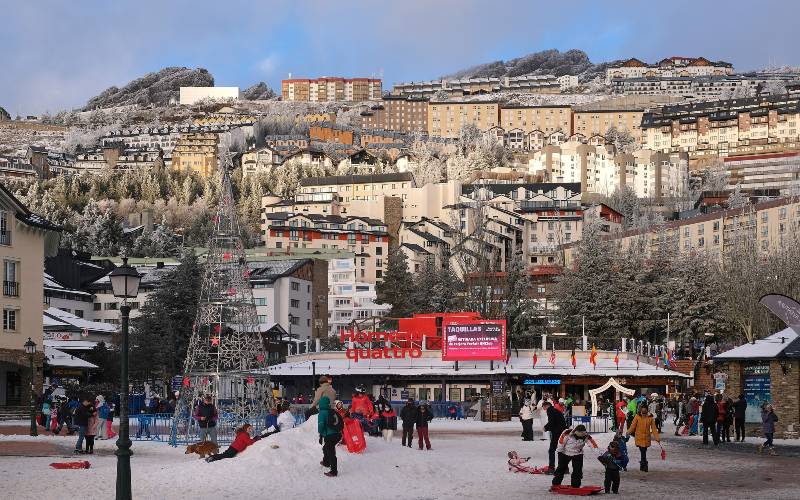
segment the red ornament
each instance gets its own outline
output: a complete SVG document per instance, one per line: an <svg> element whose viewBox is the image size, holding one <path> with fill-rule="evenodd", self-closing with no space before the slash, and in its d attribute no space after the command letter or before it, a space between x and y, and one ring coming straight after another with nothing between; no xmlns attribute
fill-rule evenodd
<svg viewBox="0 0 800 500"><path fill-rule="evenodd" d="M221 326L220 324L216 324L215 326L214 324L214 329L215 333L219 334L221 331Z"/></svg>
<svg viewBox="0 0 800 500"><path fill-rule="evenodd" d="M257 361L259 362L263 362L265 358L263 354L258 354L257 357Z"/></svg>
<svg viewBox="0 0 800 500"><path fill-rule="evenodd" d="M223 255L223 259L226 260L230 260L231 258L231 253L229 252L225 252Z"/></svg>
<svg viewBox="0 0 800 500"><path fill-rule="evenodd" d="M189 377L184 377L182 383L184 387L189 387L190 383L190 381Z"/></svg>
<svg viewBox="0 0 800 500"><path fill-rule="evenodd" d="M247 380L247 384L250 385L254 384L254 378L252 376L248 376Z"/></svg>
<svg viewBox="0 0 800 500"><path fill-rule="evenodd" d="M227 292L229 296L233 296L237 293L235 288L234 287L230 287Z"/></svg>
<svg viewBox="0 0 800 500"><path fill-rule="evenodd" d="M215 215L213 218L214 225L215 223L216 225L219 221L219 217Z"/></svg>
<svg viewBox="0 0 800 500"><path fill-rule="evenodd" d="M214 346L219 346L220 340L220 338L218 337L212 337L211 340L211 345Z"/></svg>
<svg viewBox="0 0 800 500"><path fill-rule="evenodd" d="M205 376L202 380L203 385L208 385L209 383L209 379L206 377Z"/></svg>
<svg viewBox="0 0 800 500"><path fill-rule="evenodd" d="M250 277L250 272L249 270L245 270L243 274L243 277L248 278Z"/></svg>

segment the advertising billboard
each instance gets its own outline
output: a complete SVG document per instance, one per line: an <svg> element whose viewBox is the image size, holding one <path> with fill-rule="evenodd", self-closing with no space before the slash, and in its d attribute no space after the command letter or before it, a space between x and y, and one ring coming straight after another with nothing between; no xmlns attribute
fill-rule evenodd
<svg viewBox="0 0 800 500"><path fill-rule="evenodd" d="M506 361L506 324L505 320L458 320L443 323L442 361L495 360Z"/></svg>

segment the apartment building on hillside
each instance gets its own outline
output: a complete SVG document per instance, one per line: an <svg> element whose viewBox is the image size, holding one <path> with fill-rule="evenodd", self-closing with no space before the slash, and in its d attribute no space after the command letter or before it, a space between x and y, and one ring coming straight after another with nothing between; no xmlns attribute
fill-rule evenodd
<svg viewBox="0 0 800 500"><path fill-rule="evenodd" d="M299 193L304 195L322 193L336 193L343 207L355 201L374 201L383 196L391 196L406 199L410 189L416 187L413 175L409 172L402 173L392 173L365 175L337 176L306 178L300 181Z"/></svg>
<svg viewBox="0 0 800 500"><path fill-rule="evenodd" d="M470 125L477 127L480 131L487 131L493 127L499 126L501 101L463 100L449 100L447 101L432 101L428 103L428 135L445 138L458 138L463 127Z"/></svg>
<svg viewBox="0 0 800 500"><path fill-rule="evenodd" d="M339 101L358 102L362 101L379 100L382 94L382 79L366 78L321 77L316 79L286 79L281 82L282 96L283 101L305 101L316 102Z"/></svg>
<svg viewBox="0 0 800 500"><path fill-rule="evenodd" d="M400 96L411 95L430 97L438 93L444 92L454 97L504 91L510 91L522 93L555 94L578 85L578 77L570 75L566 75L559 77L552 75L524 75L513 77L485 77L454 79L446 79L418 82L397 83L393 86L392 95Z"/></svg>
<svg viewBox="0 0 800 500"><path fill-rule="evenodd" d="M212 133L187 133L181 135L175 146L173 151L171 169L187 172L194 172L205 178L211 177L216 171L218 167L218 153L219 135Z"/></svg>
<svg viewBox="0 0 800 500"><path fill-rule="evenodd" d="M408 96L384 96L381 102L372 105L360 113L362 129L374 129L392 131L404 133L428 133L428 98L410 95Z"/></svg>
<svg viewBox="0 0 800 500"><path fill-rule="evenodd" d="M328 335L338 335L341 331L353 328L354 321L360 330L365 331L380 330L379 318L387 315L392 307L390 304L376 304L377 295L374 284L362 281L357 278L356 256L355 260L351 258L340 258L332 259L329 264L328 280L329 284L328 293L329 308L328 313Z"/></svg>
<svg viewBox="0 0 800 500"><path fill-rule="evenodd" d="M294 248L343 250L354 253L356 257L357 280L375 284L382 280L385 272L389 238L388 228L383 221L362 217L313 214L296 214L284 212L266 213L262 219L262 233L265 246L272 249L290 251Z"/></svg>
<svg viewBox="0 0 800 500"><path fill-rule="evenodd" d="M673 56L662 60L654 64L648 64L636 58L632 58L609 67L606 71L606 84L611 84L613 79L652 77L671 77L716 76L729 75L733 73L733 66L729 63L722 61L713 62L703 57L691 57Z"/></svg>
<svg viewBox="0 0 800 500"><path fill-rule="evenodd" d="M500 125L509 135L519 131L525 134L535 131L539 131L547 135L553 132L559 131L568 135L572 134L572 110L570 105L542 105L538 106L515 104L505 104L500 110Z"/></svg>

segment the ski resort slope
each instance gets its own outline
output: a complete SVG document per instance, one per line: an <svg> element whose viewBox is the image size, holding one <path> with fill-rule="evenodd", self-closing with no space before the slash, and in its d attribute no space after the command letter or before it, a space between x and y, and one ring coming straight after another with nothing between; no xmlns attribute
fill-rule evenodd
<svg viewBox="0 0 800 500"><path fill-rule="evenodd" d="M367 450L361 455L348 454L343 446L338 447L339 476L333 479L323 476L321 447L318 443L316 416L302 426L261 440L233 459L207 463L195 456L159 442L134 442L132 462L134 499L179 500L288 498L397 500L443 500L524 499L548 497L551 477L508 472L506 453L514 449L523 457L532 456L531 465L547 465L547 441L521 442L519 422L494 423L434 420L431 424L432 451L418 451L416 440L413 448L402 447L398 438L389 444L378 438L367 438ZM752 498L756 495L769 495L769 499L796 498L797 479L786 471L796 465L796 459L783 457L760 458L750 454L734 454L698 449L697 442L686 444L667 442L668 461L659 460L654 449L650 462L650 474L637 471L638 452L632 448L631 467L622 477L621 498L652 497L652 492L672 490L685 499L706 498L708 483L737 487L729 490L728 498ZM3 497L16 500L54 498L53 491L80 493L85 499L113 498L116 472L115 441L97 441L93 456L37 457L0 456L0 479L3 485ZM583 485L602 485L603 472L595 451L586 450ZM0 452L5 441L43 441L67 447L74 446L74 436L0 436ZM47 466L50 462L88 459L92 465L89 470L55 470ZM598 434L594 436L603 451L612 434Z"/></svg>

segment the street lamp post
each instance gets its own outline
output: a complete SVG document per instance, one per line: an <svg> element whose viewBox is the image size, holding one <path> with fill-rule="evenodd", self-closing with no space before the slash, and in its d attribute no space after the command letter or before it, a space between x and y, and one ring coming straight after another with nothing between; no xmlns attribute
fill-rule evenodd
<svg viewBox="0 0 800 500"><path fill-rule="evenodd" d="M129 391L128 363L129 347L129 318L130 308L127 303L128 299L135 298L138 294L141 277L135 269L127 264L127 258L123 258L123 265L114 269L109 275L114 296L123 299L123 304L120 308L121 316L122 341L121 352L122 356L121 371L120 416L119 437L117 441L117 449L115 453L117 457L116 500L128 500L132 499L130 457L132 453L130 449L132 444L129 435L128 407Z"/></svg>
<svg viewBox="0 0 800 500"><path fill-rule="evenodd" d="M34 356L36 352L36 345L29 336L27 341L24 345L25 352L29 356L30 378L31 376L30 385L30 436L38 436L38 429L36 421L36 405L34 385L35 376L34 365Z"/></svg>

